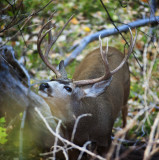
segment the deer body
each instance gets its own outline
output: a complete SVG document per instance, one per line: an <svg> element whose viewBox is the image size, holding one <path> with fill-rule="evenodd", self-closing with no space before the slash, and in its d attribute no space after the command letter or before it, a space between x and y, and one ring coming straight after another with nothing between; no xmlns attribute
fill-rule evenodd
<svg viewBox="0 0 159 160"><path fill-rule="evenodd" d="M86 113L91 113L92 117L85 118L81 119L81 123L79 123L77 130L77 140L79 136L81 142L82 137L86 141L86 137L90 137L87 140L92 140L98 144L96 145L109 147L111 139L111 135L113 124L122 108L123 112L123 119L126 119L127 107L126 105L128 100L130 84L130 80L128 64L126 63L118 72L114 74L111 82L108 88L106 88L102 94L96 97L90 97L83 99L79 106L75 106L74 112L76 116ZM100 49L96 49L88 54L85 58L80 64L76 70L74 74L73 79L77 80L90 79L101 77L104 73L104 67L100 53ZM109 47L108 52L108 59L110 70L114 69L120 64L124 57L122 53L113 47ZM88 134L83 137L83 133ZM79 127L79 132L78 130Z"/></svg>
<svg viewBox="0 0 159 160"><path fill-rule="evenodd" d="M127 63L125 63L125 64L118 72L113 75L112 81L110 85L104 92L104 93L96 98L95 99L98 105L102 104L104 107L106 103L107 104L108 104L113 107L111 107L112 112L111 115L114 120L117 116L122 107L126 105L128 98L129 94L130 82L129 68ZM100 53L100 49L96 49L89 54L85 57L85 58L80 64L76 70L74 74L73 79L77 80L88 79L96 78L101 77L104 73L104 67ZM108 52L108 59L110 70L112 70L116 68L120 64L124 57L124 56L120 51L115 48L111 47L109 47ZM91 102L92 101L88 102L91 103ZM116 106L121 106L119 107Z"/></svg>
<svg viewBox="0 0 159 160"><path fill-rule="evenodd" d="M65 137L78 145L83 146L86 142L91 141L91 149L94 150L94 149L101 155L105 154L108 150L111 142L111 136L113 124L117 117L120 111L122 110L123 122L124 127L126 123L127 109L127 102L129 94L130 83L129 70L127 62L126 62L130 55L133 49L135 42L136 36L134 40L130 29L131 37L130 43L126 57L119 51L112 47L102 47L102 41L99 35L100 47L88 54L78 67L75 72L72 80L67 78L67 74L64 68L64 61L61 61L59 65L59 70L49 63L48 59L48 55L51 48L58 38L66 26L71 19L71 17L58 34L56 38L52 37L51 29L47 30L43 36L41 36L43 30L50 22L49 20L42 28L39 33L38 38L37 45L38 51L40 56L44 62L55 74L56 78L46 83L42 83L39 88L39 94L43 97L50 107L53 115L54 116L62 120L62 121L66 127L64 130ZM48 45L44 56L40 47L43 40L48 32L49 38ZM74 131L74 127L78 119L78 124ZM89 116L83 116L79 121L79 116L86 115L87 114Z"/></svg>
<svg viewBox="0 0 159 160"><path fill-rule="evenodd" d="M54 116L62 120L66 126L67 130L67 139L71 139L72 134L75 121L75 117L85 114L91 114L91 116L85 117L80 120L78 124L73 142L79 145L82 145L88 141L93 142L97 148L104 148L105 151L107 151L110 145L111 141L111 137L112 129L114 122L118 115L121 109L127 113L127 109L126 105L129 94L130 81L128 64L126 62L123 67L116 73L114 74L110 83L108 86L102 85L103 89L101 91L97 91L99 95L96 95L96 90L93 94L85 91L92 87L92 85L79 87L76 87L73 82L69 82L61 80L55 80L48 82L41 86L40 93L44 98L49 105ZM76 70L73 77L74 80L92 79L100 77L104 74L104 65L100 53L100 49L96 49L86 56L84 60L80 64ZM114 69L120 64L124 57L122 53L113 47L109 47L108 51L108 59L110 70ZM69 87L73 91L69 92L64 87ZM123 119L126 119L126 114L123 114Z"/></svg>

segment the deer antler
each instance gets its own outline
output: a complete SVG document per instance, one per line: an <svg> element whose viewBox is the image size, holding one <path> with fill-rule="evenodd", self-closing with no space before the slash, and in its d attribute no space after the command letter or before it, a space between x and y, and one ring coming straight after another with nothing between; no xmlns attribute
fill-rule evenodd
<svg viewBox="0 0 159 160"><path fill-rule="evenodd" d="M57 67L55 67L49 63L48 56L49 53L51 48L57 40L70 21L72 19L73 15L69 18L69 19L65 24L58 34L57 35L57 36L53 38L51 31L55 26L55 24L44 33L44 35L42 35L42 33L45 27L50 24L51 21L55 13L55 10L49 19L49 21L43 25L40 31L39 31L37 43L37 49L40 56L44 63L55 73L56 77L57 78L61 78L62 76L62 74L55 68ZM43 40L48 33L49 35L48 42L45 52L45 54L43 54L41 48L41 44Z"/></svg>
<svg viewBox="0 0 159 160"><path fill-rule="evenodd" d="M74 80L74 84L77 86L80 86L92 84L105 80L107 80L111 78L113 74L114 74L120 69L121 69L126 62L130 56L133 50L133 46L134 47L137 35L137 32L134 39L133 40L133 36L130 27L129 29L131 36L130 45L128 50L127 57L126 55L122 61L119 66L112 71L109 70L108 59L107 61L108 47L108 43L107 41L107 46L105 51L103 51L102 46L102 41L99 35L100 49L100 51L103 62L105 69L105 74L102 76L98 78L85 80L75 81Z"/></svg>

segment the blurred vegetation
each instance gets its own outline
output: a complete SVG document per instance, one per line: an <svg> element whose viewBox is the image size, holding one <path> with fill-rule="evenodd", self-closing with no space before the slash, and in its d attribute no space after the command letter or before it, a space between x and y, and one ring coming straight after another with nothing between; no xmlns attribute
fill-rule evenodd
<svg viewBox="0 0 159 160"><path fill-rule="evenodd" d="M0 144L5 144L7 141L7 135L5 125L5 118L3 117L1 118L0 119Z"/></svg>
<svg viewBox="0 0 159 160"><path fill-rule="evenodd" d="M100 30L114 27L109 20L108 16L102 7L100 1L94 0L90 1L82 0L79 1L75 0L55 0L35 15L31 19L24 27L21 31L17 33L24 23L27 16L45 6L50 0L41 1L43 0L24 0L21 6L20 3L22 1L18 0L16 4L9 8L3 11L0 17L0 30L3 31L8 24L9 26L13 18L17 22L14 26L0 33L0 42L2 45L5 41L7 45L12 45L16 53L17 58L26 66L31 76L31 83L34 83L42 79L51 79L53 73L44 65L37 52L36 42L38 33L42 25L46 22L53 11L57 11L51 23L57 23L53 34L56 34L57 32L64 24L72 14L76 14L53 47L49 56L50 60L53 64L57 65L61 59L65 59L71 52L73 46L80 43L80 40L89 34L94 33ZM157 39L159 34L158 26L148 26L146 27L138 28L138 35L134 52L140 64L140 66L132 55L129 61L131 76L131 88L129 102L129 109L128 122L142 109L147 106L149 106L148 112L145 112L138 120L135 124L140 124L143 126L137 125L129 132L129 136L135 139L139 138L143 141L146 141L151 130L151 127L158 111L159 111L159 104L158 99L153 97L159 97L159 55L155 55L158 49L156 42L149 38L149 34L153 36ZM108 0L103 0L108 10L111 17L116 24L117 25L121 25L150 15L150 9L147 1L141 0L135 0L125 1L125 4L121 4L120 1ZM99 46L98 41L94 41L88 45L82 53L78 56L74 62L67 67L69 78L71 78L75 69L78 64L88 52ZM124 48L125 42L120 35L117 35L109 37L109 45L117 48L123 52ZM0 143L6 143L6 133L4 128L0 129ZM9 4L4 0L0 0L0 5L4 8ZM129 43L130 38L129 33L122 33ZM114 127L121 127L121 119L118 119ZM146 65L144 59L144 51L147 43ZM145 81L150 77L148 84L148 91L145 90L147 84ZM0 127L4 123L3 118L0 121ZM151 71L150 68L154 60L154 63ZM157 10L156 15L159 15L159 10ZM103 39L103 43L106 43L106 39ZM33 87L37 88L38 84ZM154 94L150 94L149 90Z"/></svg>

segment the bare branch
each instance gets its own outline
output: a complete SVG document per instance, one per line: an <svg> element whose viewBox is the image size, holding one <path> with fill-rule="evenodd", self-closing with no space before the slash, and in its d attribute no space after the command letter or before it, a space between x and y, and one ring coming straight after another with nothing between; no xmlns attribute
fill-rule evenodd
<svg viewBox="0 0 159 160"><path fill-rule="evenodd" d="M93 157L95 157L99 159L100 160L106 160L106 159L89 151L90 150L86 150L86 149L75 144L65 139L58 134L52 130L52 129L49 125L45 118L41 113L37 107L35 107L35 110L41 118L45 124L47 128L50 132L51 133L56 137L58 137L58 139L67 144L71 146L76 149L78 149L78 150L86 153L92 156Z"/></svg>
<svg viewBox="0 0 159 160"><path fill-rule="evenodd" d="M152 147L153 144L155 131L159 123L159 112L156 117L153 125L151 129L151 132L149 137L149 141L144 153L144 160L149 160L150 159L150 155Z"/></svg>
<svg viewBox="0 0 159 160"><path fill-rule="evenodd" d="M92 116L92 114L83 114L79 116L78 116L75 122L72 134L71 138L71 142L73 142L76 130L79 122L81 118L89 116Z"/></svg>
<svg viewBox="0 0 159 160"><path fill-rule="evenodd" d="M137 20L133 22L130 22L130 23L119 26L118 29L117 31L117 29L113 28L100 31L93 34L87 36L82 39L79 45L77 45L77 46L74 50L64 61L65 66L66 66L72 62L82 51L89 43L99 39L99 35L101 35L101 39L102 38L114 35L119 34L118 30L120 31L121 32L125 32L129 30L130 27L131 29L139 27L148 25L149 24L157 23L158 20L159 22L159 16L155 16L157 17L153 17L142 19Z"/></svg>

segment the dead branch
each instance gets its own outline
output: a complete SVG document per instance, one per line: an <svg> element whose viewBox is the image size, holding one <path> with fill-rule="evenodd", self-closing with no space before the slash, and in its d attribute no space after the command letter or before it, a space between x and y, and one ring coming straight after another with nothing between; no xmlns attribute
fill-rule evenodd
<svg viewBox="0 0 159 160"><path fill-rule="evenodd" d="M32 148L33 143L40 147L49 148L52 146L55 137L47 130L43 122L39 116L34 110L35 107L37 107L45 117L52 128L55 129L57 125L53 117L48 119L46 118L52 116L52 115L49 107L43 99L32 91L30 90L29 85L30 83L24 70L15 58L14 55L14 50L9 46L5 46L0 49L0 92L0 117L4 116L6 120L8 131L9 136L19 124L21 122L12 121L15 119L21 119L20 113L25 113L24 117L25 125L22 123L20 138L20 147L21 147L20 151L22 152L22 144L28 144L28 148ZM14 143L19 141L19 138L14 136L11 140ZM18 128L17 135L20 133ZM59 130L60 134L63 133Z"/></svg>
<svg viewBox="0 0 159 160"><path fill-rule="evenodd" d="M47 128L50 132L51 133L56 137L58 137L58 139L64 143L66 143L66 144L71 146L76 149L78 149L78 150L86 153L92 156L93 157L95 157L99 159L100 160L106 160L106 159L98 155L97 155L90 151L86 149L84 148L86 147L81 147L73 143L62 137L58 134L52 130L52 129L48 123L45 118L41 113L37 107L36 106L35 110L41 118L45 124Z"/></svg>
<svg viewBox="0 0 159 160"><path fill-rule="evenodd" d="M156 128L158 127L159 119L159 113L158 113L155 120L151 130L150 136L149 137L149 141L144 154L144 160L148 160L152 157L149 156L151 156L150 152L151 154L151 150L153 145L155 134Z"/></svg>
<svg viewBox="0 0 159 160"><path fill-rule="evenodd" d="M77 45L77 46L70 55L70 56L67 57L64 61L65 66L66 66L72 62L83 50L89 43L94 41L97 40L98 40L99 35L101 35L101 39L102 38L114 35L119 34L119 32L127 32L129 29L130 27L131 29L135 28L148 25L149 24L151 24L158 23L159 19L159 16L155 17L153 17L142 19L137 20L133 22L131 22L127 24L122 25L118 27L117 26L118 30L114 28L108 29L103 30L87 36L82 39L79 45Z"/></svg>

